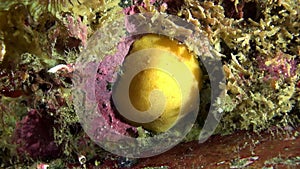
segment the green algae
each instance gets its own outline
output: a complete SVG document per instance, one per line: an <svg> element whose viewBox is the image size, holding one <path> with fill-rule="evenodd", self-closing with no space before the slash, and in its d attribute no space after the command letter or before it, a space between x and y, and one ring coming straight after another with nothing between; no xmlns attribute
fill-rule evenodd
<svg viewBox="0 0 300 169"><path fill-rule="evenodd" d="M266 161L265 160L265 164L264 162L265 166L283 165L292 167L296 167L296 166L300 165L300 157L298 156L290 158L283 158L279 156L277 157L275 157ZM268 167L263 167L266 168Z"/></svg>
<svg viewBox="0 0 300 169"><path fill-rule="evenodd" d="M260 63L256 59L263 58L276 58L279 52L283 53L283 58L287 60L291 58L294 60L299 56L299 34L300 28L299 19L299 7L297 1L271 1L251 1L258 5L252 7L254 12L256 7L260 10L259 16L239 19L230 18L225 16L226 9L223 8L224 1L214 2L207 1L203 2L191 1L186 1L186 5L178 14L186 17L190 21L200 26L206 33L211 43L219 53L223 56L224 70L226 74L226 88L227 94L222 98L220 98L219 107L225 112L219 127L218 131L226 133L239 129L259 131L267 128L273 125L284 126L292 123L296 125L299 121L299 114L296 112L299 107L299 88L297 84L299 80L299 66L286 62L290 67L294 67L296 73L290 78L281 77L275 80L265 81L264 79L269 73L258 69ZM235 8L239 4L244 2L234 1Z"/></svg>

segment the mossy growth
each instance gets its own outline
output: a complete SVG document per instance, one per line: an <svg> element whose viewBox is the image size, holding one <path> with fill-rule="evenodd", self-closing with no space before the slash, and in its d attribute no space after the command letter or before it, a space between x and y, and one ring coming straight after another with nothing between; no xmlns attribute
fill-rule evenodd
<svg viewBox="0 0 300 169"><path fill-rule="evenodd" d="M298 4L294 1L277 1L270 0L258 1L254 0L229 2L225 0L223 1L185 1L185 5L178 11L178 15L185 18L199 27L204 30L214 48L222 58L224 69L226 76L226 95L218 100L219 108L225 113L216 132L229 133L239 129L258 131L269 128L271 126L278 126L295 125L299 124L299 81L299 57L299 35L300 29Z"/></svg>
<svg viewBox="0 0 300 169"><path fill-rule="evenodd" d="M300 157L298 156L290 158L283 158L279 156L277 157L275 157L264 162L265 166L264 168L267 168L267 166L282 165L289 167L295 167L299 165L300 165Z"/></svg>
<svg viewBox="0 0 300 169"><path fill-rule="evenodd" d="M42 133L35 133L35 131L39 131L38 127L51 132L47 139L49 140L53 139L56 147L60 148L60 155L70 162L77 162L78 155L85 155L88 160L100 154L104 151L94 144L83 131L73 108L71 93L72 81L72 66L75 62L78 54L86 41L86 37L93 32L94 28L108 20L112 20L109 16L105 17L104 14L109 11L113 13L121 9L116 5L117 1L47 1L33 0L35 1L6 1L0 4L0 17L3 22L0 23L0 44L1 48L0 63L0 114L1 118L0 129L1 145L0 143L1 167L17 166L16 164L20 162L27 162L29 166L31 162L38 160L44 161L48 161L47 154L43 154L44 150L38 151L46 147L42 147L36 149L36 153L42 155L37 158L29 156L33 153L26 150L43 144L44 138L36 139ZM49 119L51 126L44 126L29 120L30 116L30 112L35 112L34 116L37 120L44 119ZM59 64L70 67L70 72L64 69L60 69L55 72L47 72L51 68ZM22 139L22 145L11 144L17 142ZM27 132L16 134L16 130ZM87 30L87 25L91 26ZM33 126L36 124L40 126Z"/></svg>

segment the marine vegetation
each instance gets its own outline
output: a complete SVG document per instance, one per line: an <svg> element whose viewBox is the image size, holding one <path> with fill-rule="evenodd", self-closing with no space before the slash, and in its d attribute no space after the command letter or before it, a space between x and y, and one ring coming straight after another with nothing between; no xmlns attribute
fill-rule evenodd
<svg viewBox="0 0 300 169"><path fill-rule="evenodd" d="M90 37L105 24L111 23L120 16L149 12L160 12L178 16L193 24L203 31L213 49L215 56L221 58L226 78L224 97L219 97L216 104L223 116L215 133L224 135L236 132L240 130L259 132L266 130L272 130L274 126L282 129L299 127L300 117L300 6L299 0L210 0L204 1L192 0L33 0L2 0L0 4L0 125L0 168L10 167L14 168L26 166L35 166L40 162L51 163L58 168L66 168L68 164L77 164L83 168L87 160L95 166L108 159L117 159L120 166L130 163L129 167L138 162L130 159L121 159L110 154L99 147L85 134L76 115L72 101L72 80L76 67L76 59L86 46ZM198 119L192 130L186 137L186 141L196 140L210 105L211 86L207 72L203 68L203 74L199 81L201 85L201 101ZM129 124L114 115L112 120L116 120L116 128L126 133L126 128L131 128L135 137L147 137L156 133L151 130L159 130L158 126L140 127ZM102 85L109 88L111 84L106 81ZM199 67L204 68L199 60ZM111 98L105 98L108 103ZM102 108L107 109L105 103ZM141 40L137 43L145 43ZM275 159L268 163L274 163Z"/></svg>

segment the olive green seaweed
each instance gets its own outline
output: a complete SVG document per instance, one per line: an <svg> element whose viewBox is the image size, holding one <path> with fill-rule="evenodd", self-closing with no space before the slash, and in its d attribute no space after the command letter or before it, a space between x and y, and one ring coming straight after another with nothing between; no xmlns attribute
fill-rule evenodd
<svg viewBox="0 0 300 169"><path fill-rule="evenodd" d="M299 85L298 87L300 67L286 62L287 67L296 67L295 73L291 76L287 78L283 76L275 80L265 80L269 73L259 69L259 58L267 60L278 57L281 52L285 60L294 60L299 57L300 51L299 49L300 43L299 33L300 35L299 1L295 0L287 1L266 0L262 1L251 0L243 2L253 2L257 5L252 7L257 9L256 18L236 19L225 16L225 10L222 5L222 0L217 3L209 1L202 2L190 0L186 0L185 5L178 14L184 16L189 21L194 23L204 30L215 49L224 59L224 69L226 76L226 95L218 100L219 110L224 112L222 119L217 132L229 133L235 130L240 129L259 131L267 128L271 126L278 126L295 125L299 123ZM236 7L241 2L235 1Z"/></svg>

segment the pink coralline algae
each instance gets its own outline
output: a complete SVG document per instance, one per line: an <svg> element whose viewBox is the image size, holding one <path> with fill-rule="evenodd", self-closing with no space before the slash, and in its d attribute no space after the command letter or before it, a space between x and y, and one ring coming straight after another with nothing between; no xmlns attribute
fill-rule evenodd
<svg viewBox="0 0 300 169"><path fill-rule="evenodd" d="M105 122L101 119L96 119L93 123L98 129L98 126L103 127L97 132L103 132L107 129L111 129L116 133L123 135L130 135L136 132L136 128L122 121L122 119L114 107L111 97L112 95L112 85L116 82L117 78L118 71L117 71L119 67L123 62L130 48L130 45L133 43L134 39L127 39L119 43L118 48L118 52L113 55L107 56L103 59L99 65L98 72L96 76L96 81L95 85L96 91L96 98L98 102L98 108L100 113L101 111L102 116L105 120ZM97 135L105 136L105 133L97 133Z"/></svg>
<svg viewBox="0 0 300 169"><path fill-rule="evenodd" d="M83 46L86 46L87 40L87 34L88 34L87 30L87 26L83 24L80 17L77 17L77 19L73 19L75 18L69 15L66 15L66 21L67 19L66 25L67 29L68 29L70 37L73 37L77 39L81 40L81 42Z"/></svg>
<svg viewBox="0 0 300 169"><path fill-rule="evenodd" d="M264 80L276 80L282 78L289 78L295 76L297 67L297 60L290 58L287 57L284 53L280 52L278 52L275 56L274 58L263 58L259 57L257 58L258 62L258 66L260 70L264 71L266 75Z"/></svg>
<svg viewBox="0 0 300 169"><path fill-rule="evenodd" d="M134 5L125 5L124 3L124 6L120 5L125 8L123 9L125 10L123 10L125 14L130 15L137 13L139 13L139 11L138 6L142 5L140 4L135 3Z"/></svg>
<svg viewBox="0 0 300 169"><path fill-rule="evenodd" d="M63 17L62 22L48 35L49 37L50 42L52 42L57 50L61 52L62 52L69 49L76 49L81 46L86 46L88 33L88 29L87 27L82 21L80 17L75 17L71 15L67 14L66 13Z"/></svg>
<svg viewBox="0 0 300 169"><path fill-rule="evenodd" d="M44 113L34 109L29 111L27 115L21 121L17 123L15 131L13 138L13 143L17 144L17 152L21 159L26 155L34 159L38 159L43 160L59 157L61 153L61 148L55 144L54 139L53 129L54 125L54 119L50 117L41 116Z"/></svg>
<svg viewBox="0 0 300 169"><path fill-rule="evenodd" d="M138 8L142 8L146 9L150 6L148 5L152 6L156 7L158 10L160 7L164 7L162 8L166 9L168 5L167 4L165 1L171 1L169 0L150 0L149 3L150 4L146 4L145 2L137 0L133 0L133 2L131 5L128 0L124 0L123 2L119 4L122 7L124 7L124 10L123 10L125 14L130 15L135 14L140 12L140 9Z"/></svg>

